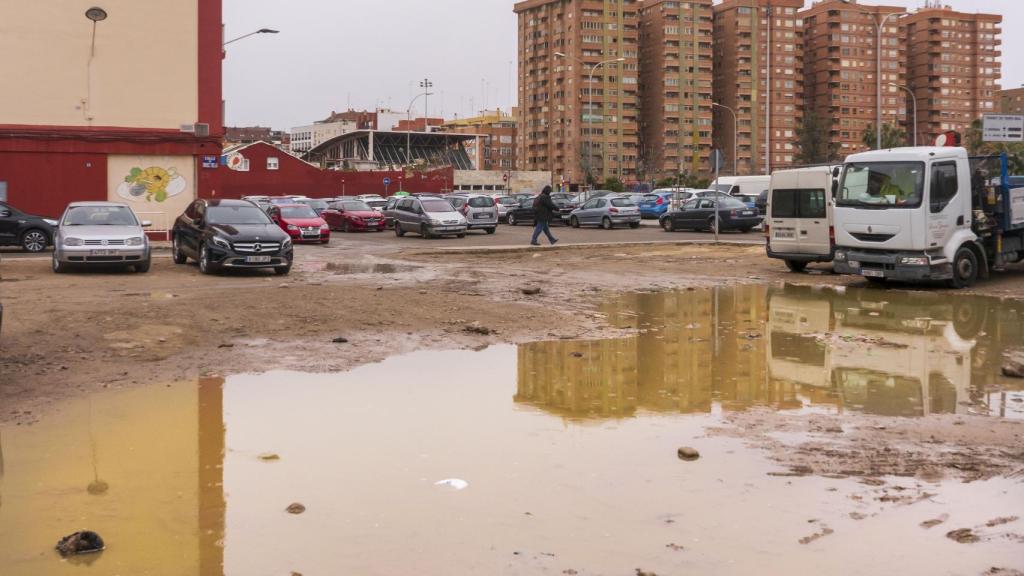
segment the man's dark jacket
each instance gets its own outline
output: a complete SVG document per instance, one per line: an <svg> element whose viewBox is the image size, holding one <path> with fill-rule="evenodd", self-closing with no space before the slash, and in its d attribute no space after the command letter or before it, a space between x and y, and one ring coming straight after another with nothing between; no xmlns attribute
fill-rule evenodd
<svg viewBox="0 0 1024 576"><path fill-rule="evenodd" d="M541 193L534 201L534 206L536 221L541 222L549 222L555 218L555 215L559 214L559 209L550 196L550 194Z"/></svg>

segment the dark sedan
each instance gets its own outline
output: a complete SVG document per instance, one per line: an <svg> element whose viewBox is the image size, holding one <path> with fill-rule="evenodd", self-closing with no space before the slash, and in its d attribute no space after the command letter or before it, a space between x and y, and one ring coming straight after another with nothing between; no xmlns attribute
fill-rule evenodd
<svg viewBox="0 0 1024 576"><path fill-rule="evenodd" d="M670 232L684 229L713 231L714 227L716 206L713 198L692 198L684 203L680 209L667 213L660 218L660 224L664 230ZM755 209L749 208L742 202L733 198L720 198L717 207L719 218L719 230L736 230L746 233L761 223L762 218Z"/></svg>
<svg viewBox="0 0 1024 576"><path fill-rule="evenodd" d="M0 202L0 245L16 245L29 252L40 252L46 249L52 242L57 221L43 217L27 214L3 202Z"/></svg>
<svg viewBox="0 0 1024 576"><path fill-rule="evenodd" d="M509 208L506 214L507 223L514 226L523 223L535 223L534 196L521 201L518 206ZM573 208L567 197L563 195L558 195L552 194L552 200L559 209L558 217L553 219L551 223L567 224L566 219Z"/></svg>
<svg viewBox="0 0 1024 576"><path fill-rule="evenodd" d="M175 264L185 264L189 258L197 260L202 274L209 274L224 268L273 268L278 275L288 274L292 265L294 251L291 238L266 213L248 201L238 200L217 200L197 199L176 220L172 230L172 256Z"/></svg>

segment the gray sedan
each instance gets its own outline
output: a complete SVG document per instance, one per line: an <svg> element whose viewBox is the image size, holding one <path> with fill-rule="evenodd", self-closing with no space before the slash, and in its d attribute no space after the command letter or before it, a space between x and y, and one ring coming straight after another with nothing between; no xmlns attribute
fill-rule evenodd
<svg viewBox="0 0 1024 576"><path fill-rule="evenodd" d="M638 206L629 197L606 196L591 199L570 214L569 221L570 225L575 228L588 225L596 225L606 229L611 229L616 225L625 224L632 228L640 227L641 214Z"/></svg>
<svg viewBox="0 0 1024 576"><path fill-rule="evenodd" d="M147 221L139 221L130 207L125 204L112 202L77 202L69 205L62 216L55 235L52 265L54 273L64 273L70 265L130 265L136 272L143 273L149 271L151 259L150 245L143 228L151 224Z"/></svg>

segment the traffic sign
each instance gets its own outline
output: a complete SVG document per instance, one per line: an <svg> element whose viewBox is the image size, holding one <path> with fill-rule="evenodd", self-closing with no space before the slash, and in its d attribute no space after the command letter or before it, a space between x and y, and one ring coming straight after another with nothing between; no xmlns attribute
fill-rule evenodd
<svg viewBox="0 0 1024 576"><path fill-rule="evenodd" d="M383 184L386 186L390 185L391 184L391 180L389 177L385 177L383 180Z"/></svg>
<svg viewBox="0 0 1024 576"><path fill-rule="evenodd" d="M710 154L709 160L711 165L711 169L716 172L720 170L724 163L724 156L720 149L713 149Z"/></svg>
<svg viewBox="0 0 1024 576"><path fill-rule="evenodd" d="M1024 116L1020 115L1005 115L987 114L983 116L983 142L1020 142L1024 141Z"/></svg>

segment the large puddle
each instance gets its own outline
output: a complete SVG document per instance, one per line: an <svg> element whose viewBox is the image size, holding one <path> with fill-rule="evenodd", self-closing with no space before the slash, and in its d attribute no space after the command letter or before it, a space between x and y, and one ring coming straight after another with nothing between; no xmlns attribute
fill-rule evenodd
<svg viewBox="0 0 1024 576"><path fill-rule="evenodd" d="M1018 478L927 484L928 497L911 506L868 496L869 487L852 479L770 476L780 468L740 439L707 435L727 412L763 406L789 411L853 412L922 418L934 413L975 413L994 421L1020 417L1020 392L994 391L1008 383L999 376L999 351L1024 341L1023 307L987 300L880 291L842 292L754 288L629 295L602 308L612 325L638 330L635 335L614 340L545 342L472 351L414 353L336 375L274 373L217 378L100 394L64 405L60 413L29 427L0 427L0 572L5 576L91 573L144 575L409 574L662 574L979 574L991 566L1021 566L1022 543L1008 537L961 545L945 536L946 531L1023 513L1024 487ZM66 562L51 550L59 536L81 529L96 530L108 541L105 553ZM677 459L678 446L698 447L702 455L695 463ZM946 514L949 521L928 531L919 523ZM914 487L918 480L892 478L888 485ZM302 515L284 511L295 501L307 507Z"/></svg>

